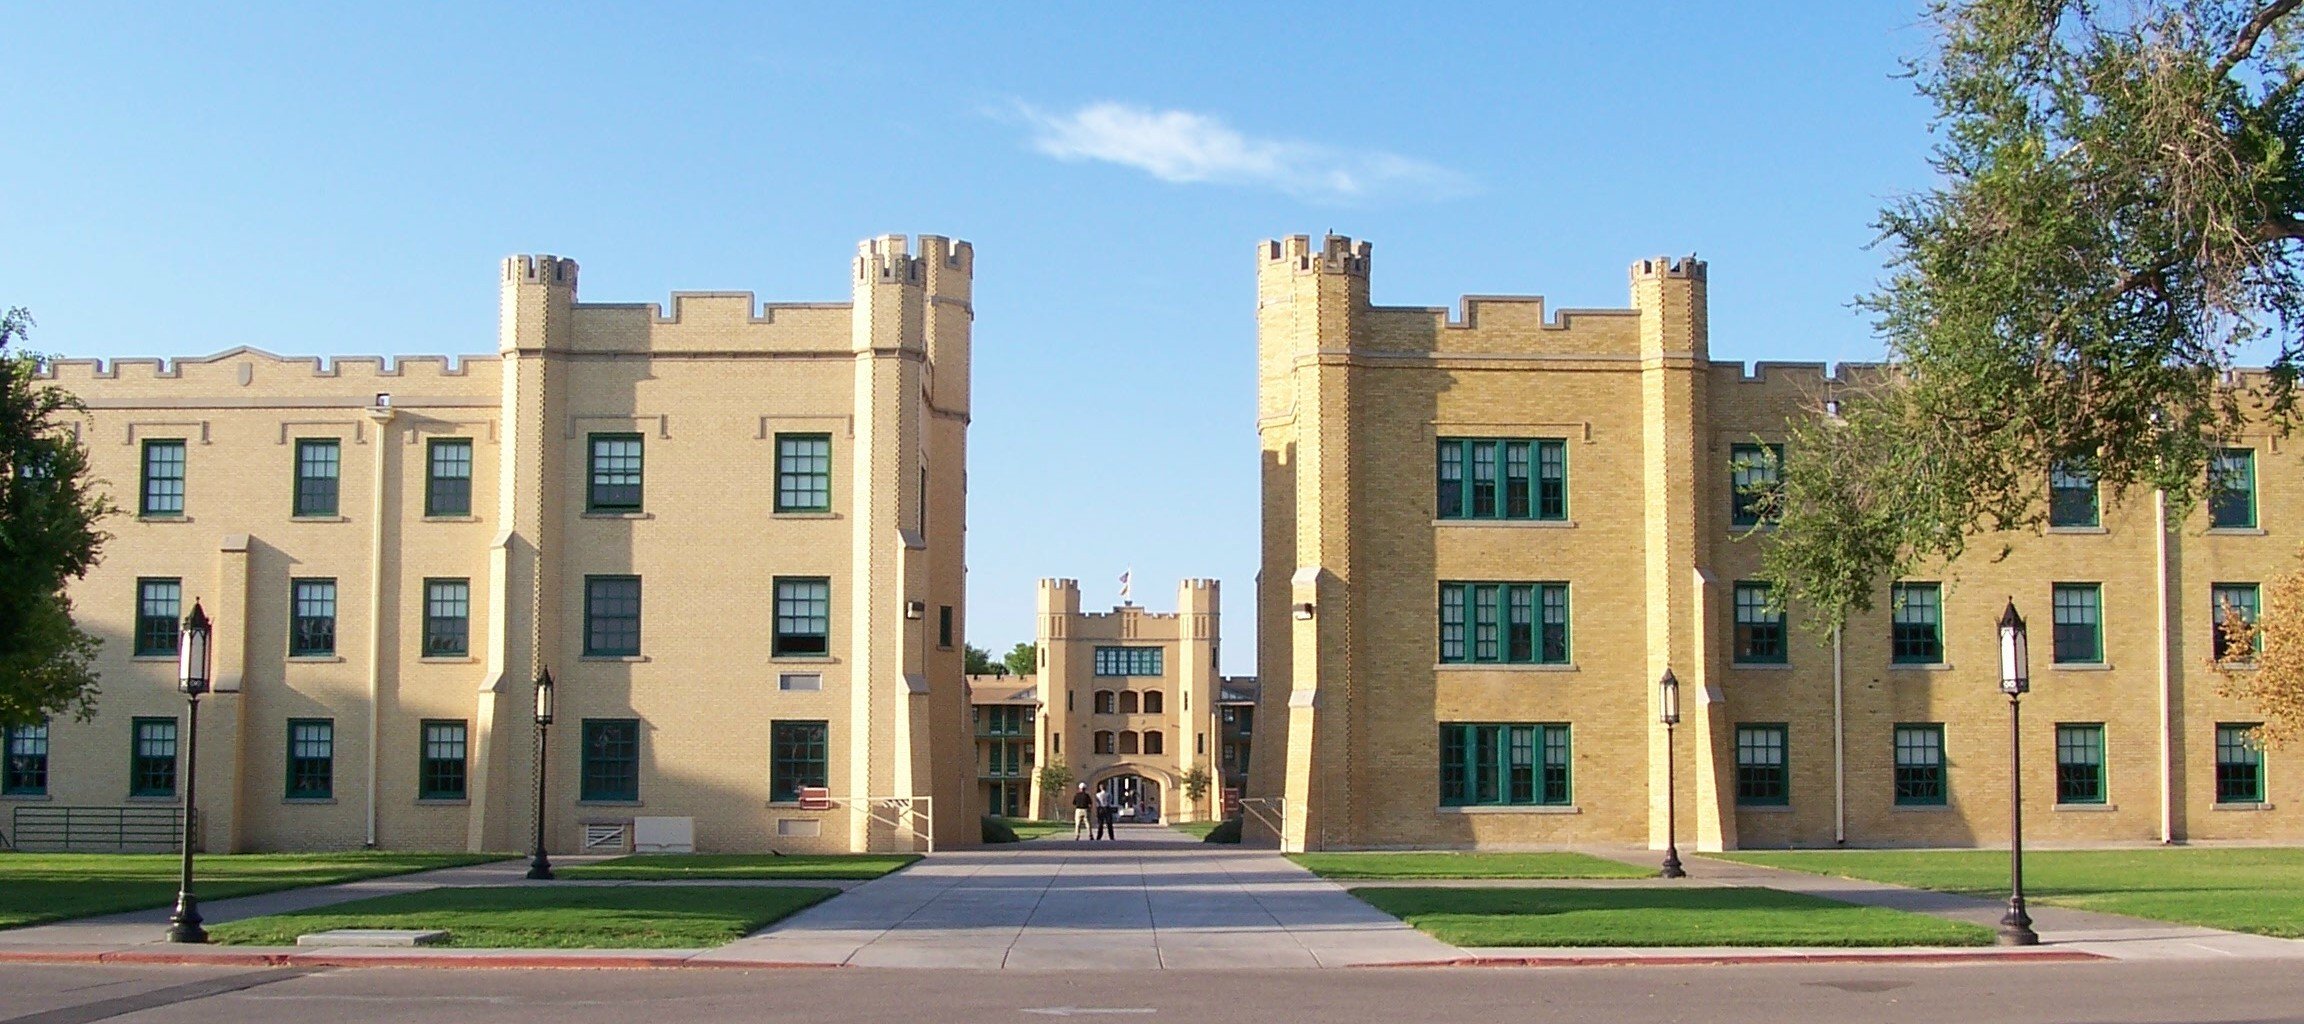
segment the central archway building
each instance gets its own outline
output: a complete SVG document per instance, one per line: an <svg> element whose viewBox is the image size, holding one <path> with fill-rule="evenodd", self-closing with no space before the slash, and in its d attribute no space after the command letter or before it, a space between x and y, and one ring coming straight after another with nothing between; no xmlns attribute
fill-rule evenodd
<svg viewBox="0 0 2304 1024"><path fill-rule="evenodd" d="M2058 525L2015 541L2007 559L1976 557L1884 589L1832 647L1801 631L1802 608L1774 615L1756 578L1764 539L1738 484L1765 484L1789 419L1812 414L1849 381L1816 365L1713 363L1708 352L1706 265L1690 257L1632 263L1629 309L1548 311L1541 298L1466 297L1462 310L1372 305L1368 243L1297 236L1259 246L1258 303L1263 556L1258 595L1259 671L1267 712L1251 789L1282 794L1281 843L1286 850L1403 847L1511 848L1603 843L1664 845L1667 741L1655 683L1668 667L1684 685L1677 733L1678 839L1691 847L2005 844L2009 713L1996 685L1995 619L2010 596L2033 623L2034 689L2024 712L2025 789L2033 838L2066 843L2300 836L2304 824L2283 779L2245 739L2254 713L2215 694L2209 661L2218 602L2254 610L2258 585L2304 535L2290 514L2304 477L2264 429L2226 451L2241 491L2164 530L2149 495L2118 505L2087 481L2058 478Z"/></svg>

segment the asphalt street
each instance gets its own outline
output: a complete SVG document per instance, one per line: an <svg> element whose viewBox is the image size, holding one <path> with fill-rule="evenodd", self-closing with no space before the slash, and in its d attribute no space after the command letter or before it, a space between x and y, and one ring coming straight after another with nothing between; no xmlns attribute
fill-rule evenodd
<svg viewBox="0 0 2304 1024"><path fill-rule="evenodd" d="M406 969L240 970L184 967L0 965L0 1024L323 1021L350 1024L451 1021L461 1024L711 1024L722 1021L899 1022L921 1024L1040 1021L1064 1016L1113 1021L1284 1024L1381 1020L1389 1024L1478 1021L1743 1022L2217 1022L2304 1021L2304 976L2267 962L2110 962L2060 965L1635 967L1548 969L1353 969L1318 971L884 971L855 968L755 970L488 970Z"/></svg>

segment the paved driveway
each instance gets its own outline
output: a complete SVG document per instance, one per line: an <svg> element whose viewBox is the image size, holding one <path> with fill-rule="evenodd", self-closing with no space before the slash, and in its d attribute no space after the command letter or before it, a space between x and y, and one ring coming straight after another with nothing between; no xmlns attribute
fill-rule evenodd
<svg viewBox="0 0 2304 1024"><path fill-rule="evenodd" d="M1159 826L1125 827L1119 841L1091 842L1060 838L932 856L904 871L867 884L699 959L719 957L865 966L1045 969L1277 968L1442 961L1462 956L1461 951L1414 930L1270 851L1203 843Z"/></svg>

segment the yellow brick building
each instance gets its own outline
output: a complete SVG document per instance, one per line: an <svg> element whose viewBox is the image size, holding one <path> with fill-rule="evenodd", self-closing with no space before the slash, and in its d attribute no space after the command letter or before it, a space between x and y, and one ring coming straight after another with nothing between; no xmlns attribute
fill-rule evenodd
<svg viewBox="0 0 2304 1024"><path fill-rule="evenodd" d="M688 826L697 850L854 851L975 840L973 789L934 765L970 751L962 673L964 478L970 383L972 249L964 241L888 236L859 245L850 303L758 304L750 293L677 293L671 305L578 303L574 260L520 255L501 264L501 336L494 356L288 359L248 349L179 360L58 360L51 374L88 407L79 432L121 509L101 566L70 591L80 623L103 639L99 714L13 733L3 809L175 805L181 700L174 691L173 622L199 601L215 622L217 685L201 716L199 806L207 850L522 849L533 823L533 681L547 669L558 682L545 798L551 850L614 849L651 836L676 846ZM799 789L822 785L836 800L829 811L801 807Z"/></svg>
<svg viewBox="0 0 2304 1024"><path fill-rule="evenodd" d="M2238 439L2224 456L2234 489L2185 521L2169 523L2151 496L2116 506L2084 477L2057 476L2055 522L1996 561L1983 554L1897 584L1826 646L1766 609L1756 579L1761 547L1737 482L1763 483L1786 423L1867 368L1711 362L1704 264L1690 257L1633 263L1629 310L1548 310L1540 298L1465 297L1461 310L1371 305L1368 243L1294 236L1258 247L1259 421L1264 472L1259 671L1269 709L1253 788L1282 796L1278 830L1285 849L1665 844L1666 729L1658 723L1658 679L1669 667L1684 686L1675 743L1679 841L1701 848L2006 844L2009 832L2009 710L1997 688L1996 619L2010 598L2031 621L2034 687L2024 704L2023 763L2027 838L2047 845L2304 837L2298 777L2245 741L2251 710L2217 696L2209 667L2219 604L2248 608L2304 537L2304 472L2267 430Z"/></svg>

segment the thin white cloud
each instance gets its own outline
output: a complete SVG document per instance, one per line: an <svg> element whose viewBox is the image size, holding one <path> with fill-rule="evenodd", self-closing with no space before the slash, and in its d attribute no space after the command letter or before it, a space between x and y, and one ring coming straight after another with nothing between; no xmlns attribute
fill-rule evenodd
<svg viewBox="0 0 2304 1024"><path fill-rule="evenodd" d="M1387 199L1436 200L1465 195L1475 189L1467 176L1429 162L1382 151L1357 151L1293 140L1256 138L1238 131L1216 117L1182 110L1161 110L1101 101L1064 114L1052 114L1021 103L1015 109L1033 130L1032 148L1066 162L1099 161L1133 167L1167 182L1232 184L1271 188L1309 201L1356 203Z"/></svg>

